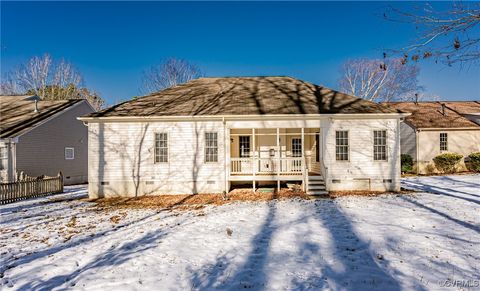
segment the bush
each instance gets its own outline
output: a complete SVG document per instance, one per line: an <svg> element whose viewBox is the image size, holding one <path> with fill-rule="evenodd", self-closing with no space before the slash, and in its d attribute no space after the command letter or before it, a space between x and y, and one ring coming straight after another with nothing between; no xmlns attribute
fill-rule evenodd
<svg viewBox="0 0 480 291"><path fill-rule="evenodd" d="M406 154L402 154L401 157L401 170L403 173L407 173L412 171L413 169L413 159L410 155Z"/></svg>
<svg viewBox="0 0 480 291"><path fill-rule="evenodd" d="M455 167L458 163L463 157L462 155L455 153L446 153L436 156L433 160L436 167L436 168L442 172L447 173L451 173L455 172Z"/></svg>
<svg viewBox="0 0 480 291"><path fill-rule="evenodd" d="M471 153L466 159L465 157L465 164L468 170L474 172L480 172L480 152L473 152L475 153Z"/></svg>

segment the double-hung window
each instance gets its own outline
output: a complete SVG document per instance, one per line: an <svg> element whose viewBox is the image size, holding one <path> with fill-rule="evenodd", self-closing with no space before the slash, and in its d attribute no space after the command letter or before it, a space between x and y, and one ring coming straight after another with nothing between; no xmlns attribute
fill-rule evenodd
<svg viewBox="0 0 480 291"><path fill-rule="evenodd" d="M155 158L154 159L155 163L168 163L168 134L166 133L155 133L155 149L154 154Z"/></svg>
<svg viewBox="0 0 480 291"><path fill-rule="evenodd" d="M250 136L239 136L239 149L240 157L249 157L250 155Z"/></svg>
<svg viewBox="0 0 480 291"><path fill-rule="evenodd" d="M336 140L335 138L336 146L336 160L339 161L348 161L349 159L349 142L348 131L336 131Z"/></svg>
<svg viewBox="0 0 480 291"><path fill-rule="evenodd" d="M386 161L387 159L387 134L386 130L376 130L373 132L374 136L374 146L373 150L374 154L374 160L377 161Z"/></svg>
<svg viewBox="0 0 480 291"><path fill-rule="evenodd" d="M218 162L218 134L215 132L206 132L205 135L205 162Z"/></svg>
<svg viewBox="0 0 480 291"><path fill-rule="evenodd" d="M440 133L440 151L448 151L448 134L446 133Z"/></svg>

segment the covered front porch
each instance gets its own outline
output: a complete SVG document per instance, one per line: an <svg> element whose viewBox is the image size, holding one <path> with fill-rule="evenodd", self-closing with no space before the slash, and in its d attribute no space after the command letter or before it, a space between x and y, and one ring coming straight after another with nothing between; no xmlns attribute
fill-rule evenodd
<svg viewBox="0 0 480 291"><path fill-rule="evenodd" d="M296 181L300 181L304 191L308 191L308 184L309 176L321 176L321 161L322 157L320 128L239 128L230 130L229 182L247 181L251 181L254 191L259 183L263 183L275 181L279 189L281 182Z"/></svg>

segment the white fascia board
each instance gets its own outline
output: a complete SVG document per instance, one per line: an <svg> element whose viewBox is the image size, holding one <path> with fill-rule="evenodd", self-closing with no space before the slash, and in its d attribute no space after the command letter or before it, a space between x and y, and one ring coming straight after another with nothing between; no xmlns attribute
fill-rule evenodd
<svg viewBox="0 0 480 291"><path fill-rule="evenodd" d="M266 120L307 120L330 119L394 119L403 118L412 114L409 113L379 113L371 114L364 113L360 114L293 114L271 115L222 115L210 116L206 115L198 116L148 116L140 117L136 116L114 117L79 117L76 119L86 122L96 123L111 122L141 122L164 121L236 121L245 120L249 121Z"/></svg>

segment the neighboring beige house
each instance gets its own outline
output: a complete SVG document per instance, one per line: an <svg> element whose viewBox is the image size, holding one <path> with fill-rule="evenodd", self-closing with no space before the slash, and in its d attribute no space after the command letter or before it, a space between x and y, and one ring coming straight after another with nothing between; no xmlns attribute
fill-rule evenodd
<svg viewBox="0 0 480 291"><path fill-rule="evenodd" d="M301 183L307 192L313 194L324 194L326 190L390 190L395 191L400 189L400 120L408 115L390 107L364 100L290 77L234 77L230 78L202 78L143 97L128 101L96 113L78 118L88 124L89 140L89 197L135 196L149 194L227 193L234 184L250 184L254 190L260 185L271 184L278 186L283 182Z"/></svg>
<svg viewBox="0 0 480 291"><path fill-rule="evenodd" d="M0 96L0 182L11 182L16 180L21 172L33 177L44 175L55 176L61 171L64 176L64 183L67 185L87 182L87 150L88 146L87 131L82 122L78 121L77 117L94 112L87 100L42 101L36 96Z"/></svg>
<svg viewBox="0 0 480 291"><path fill-rule="evenodd" d="M441 102L397 102L387 103L388 105L405 112L411 113L401 125L401 150L402 154L407 154L411 156L415 162L415 171L420 174L425 174L437 172L432 159L437 155L448 152L462 154L464 157L473 152L480 152L480 125L475 123L480 115L480 105L477 101L455 102ZM463 159L458 168L459 172L466 169Z"/></svg>

